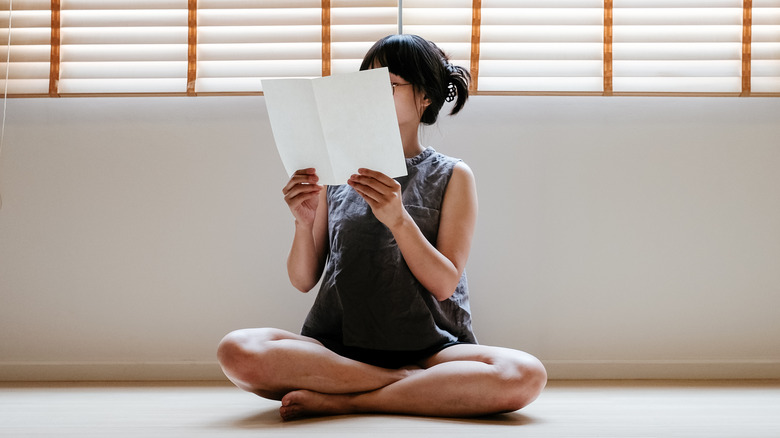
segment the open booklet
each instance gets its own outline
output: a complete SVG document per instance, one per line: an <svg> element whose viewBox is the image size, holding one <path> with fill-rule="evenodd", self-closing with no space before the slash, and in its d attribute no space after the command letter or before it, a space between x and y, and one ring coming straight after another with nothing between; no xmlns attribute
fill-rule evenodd
<svg viewBox="0 0 780 438"><path fill-rule="evenodd" d="M379 68L357 72L312 79L270 79L261 81L274 139L282 161L289 176L297 170L312 167L316 168L320 184L331 185L345 184L351 175L357 173L358 168L367 168L381 172L391 177L405 176L407 172L396 115L388 69Z"/></svg>

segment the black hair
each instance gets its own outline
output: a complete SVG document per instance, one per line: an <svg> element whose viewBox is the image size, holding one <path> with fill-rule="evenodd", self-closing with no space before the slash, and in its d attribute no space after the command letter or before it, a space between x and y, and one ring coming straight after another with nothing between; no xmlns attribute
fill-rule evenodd
<svg viewBox="0 0 780 438"><path fill-rule="evenodd" d="M465 68L451 64L447 55L435 44L416 35L402 34L387 36L376 42L366 54L359 70L366 70L377 66L386 67L394 74L414 85L415 89L423 92L430 102L421 115L421 123L430 125L436 122L439 113L444 103L455 100L450 116L459 113L468 98L469 73Z"/></svg>

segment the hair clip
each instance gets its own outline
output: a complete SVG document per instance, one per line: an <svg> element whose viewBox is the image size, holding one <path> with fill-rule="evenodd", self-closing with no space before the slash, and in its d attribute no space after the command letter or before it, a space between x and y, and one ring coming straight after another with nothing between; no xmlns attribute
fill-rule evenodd
<svg viewBox="0 0 780 438"><path fill-rule="evenodd" d="M447 95L445 99L446 102L451 102L456 99L455 98L457 95L457 89L454 84L451 81L448 85Z"/></svg>

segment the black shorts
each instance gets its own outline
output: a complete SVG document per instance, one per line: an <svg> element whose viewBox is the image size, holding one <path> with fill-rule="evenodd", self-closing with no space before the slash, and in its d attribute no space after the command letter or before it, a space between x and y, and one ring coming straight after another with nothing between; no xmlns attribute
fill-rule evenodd
<svg viewBox="0 0 780 438"><path fill-rule="evenodd" d="M422 361L449 347L455 345L462 344L465 342L454 341L420 350L412 351L396 351L365 349L365 348L346 346L340 343L325 339L316 339L320 342L327 348L339 355L345 357L368 364L384 368L393 369L401 368L405 366L418 365Z"/></svg>

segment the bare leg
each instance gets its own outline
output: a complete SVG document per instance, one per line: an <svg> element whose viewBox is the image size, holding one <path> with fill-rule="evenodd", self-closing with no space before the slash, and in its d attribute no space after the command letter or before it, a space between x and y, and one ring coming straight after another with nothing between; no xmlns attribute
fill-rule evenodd
<svg viewBox="0 0 780 438"><path fill-rule="evenodd" d="M373 391L353 394L332 394L303 390L294 391L283 397L280 413L285 420L304 416L341 414L367 412L457 417L478 416L514 411L527 405L537 397L546 383L546 373L543 366L536 358L523 352L495 347L472 345L456 345L442 351L422 364L426 369L396 382Z"/></svg>
<svg viewBox="0 0 780 438"><path fill-rule="evenodd" d="M240 330L228 334L221 342L218 349L218 358L224 372L229 379L240 388L264 397L278 400L291 391L301 389L311 390L319 393L338 394L372 391L400 380L414 374L413 370L390 370L361 363L335 354L313 339L282 330L261 328Z"/></svg>

